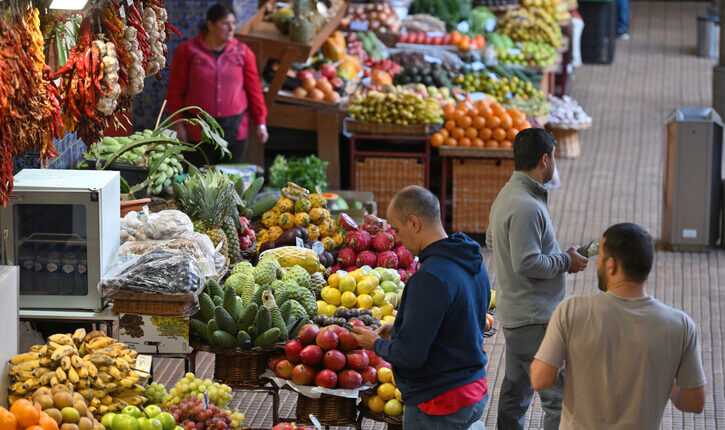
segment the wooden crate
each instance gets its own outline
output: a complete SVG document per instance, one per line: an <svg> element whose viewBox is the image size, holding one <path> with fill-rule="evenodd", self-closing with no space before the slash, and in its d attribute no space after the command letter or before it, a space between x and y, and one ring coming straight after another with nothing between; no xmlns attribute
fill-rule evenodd
<svg viewBox="0 0 725 430"><path fill-rule="evenodd" d="M474 233L485 233L488 226L488 217L492 205L501 188L506 184L514 170L514 161L510 159L454 159L452 163L453 189L453 209L452 226L453 230Z"/></svg>
<svg viewBox="0 0 725 430"><path fill-rule="evenodd" d="M386 217L387 206L397 192L408 185L416 185L425 186L425 164L422 160L411 158L385 158L368 157L356 160L355 175L355 188L359 191L372 191L375 197L379 217Z"/></svg>

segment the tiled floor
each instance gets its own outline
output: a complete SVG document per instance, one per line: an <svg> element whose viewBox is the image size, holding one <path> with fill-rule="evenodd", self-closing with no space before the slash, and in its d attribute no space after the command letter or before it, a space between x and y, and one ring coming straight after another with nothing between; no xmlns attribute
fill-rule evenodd
<svg viewBox="0 0 725 430"><path fill-rule="evenodd" d="M654 236L659 236L661 221L663 148L665 118L676 106L710 106L712 61L693 56L696 40L696 16L707 9L707 3L633 2L631 6L631 40L618 42L615 62L608 66L585 66L578 69L570 92L594 119L594 126L582 134L582 156L575 160L560 160L558 164L563 186L552 193L550 207L561 246L566 247L598 238L609 225L623 221L631 221L644 225ZM656 270L649 282L649 292L667 304L683 310L695 320L700 331L702 355L708 380L706 409L701 415L683 414L667 406L662 429L710 429L725 428L725 392L723 342L725 327L721 316L725 310L725 292L719 288L721 280L725 281L725 251L712 251L708 253L678 253L659 251L656 258ZM503 337L495 336L486 341L489 358L489 383L493 390L493 396L482 418L488 429L495 428L498 393L503 377ZM263 395L240 394L235 397L235 404L248 415L247 424L256 427L271 426L270 402L263 402ZM569 278L569 294L592 294L596 289L595 271L590 268L586 272ZM175 381L183 372L177 363L161 362L156 366L161 382ZM537 398L529 412L528 428L539 429L543 420L540 404ZM294 411L294 396L283 397L282 415L292 416ZM211 359L201 359L198 373L206 377L211 374ZM383 428L366 420L363 428Z"/></svg>

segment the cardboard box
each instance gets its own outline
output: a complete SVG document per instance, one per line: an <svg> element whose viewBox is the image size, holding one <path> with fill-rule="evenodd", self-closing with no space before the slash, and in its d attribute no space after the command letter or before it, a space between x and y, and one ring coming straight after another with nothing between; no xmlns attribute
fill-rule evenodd
<svg viewBox="0 0 725 430"><path fill-rule="evenodd" d="M132 349L140 353L159 354L183 354L190 353L192 349L189 343L189 317L174 317L128 314L119 314L120 330L119 341L126 344Z"/></svg>
<svg viewBox="0 0 725 430"><path fill-rule="evenodd" d="M372 192L368 191L328 191L326 192L336 194L347 202L351 209L343 210L330 210L331 215L335 220L342 213L346 213L352 217L358 224L363 224L365 214L377 215L377 206ZM362 203L363 209L352 209L352 204L357 201ZM328 206L332 203L328 202Z"/></svg>

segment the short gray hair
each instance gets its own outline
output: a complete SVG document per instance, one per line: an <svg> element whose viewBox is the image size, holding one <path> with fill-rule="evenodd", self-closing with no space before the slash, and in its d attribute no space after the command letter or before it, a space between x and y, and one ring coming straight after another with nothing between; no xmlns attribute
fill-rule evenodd
<svg viewBox="0 0 725 430"><path fill-rule="evenodd" d="M411 185L400 190L393 198L390 204L394 212L401 221L405 221L411 214L419 217L424 220L432 222L440 222L440 203L437 197L427 189L423 187L415 185Z"/></svg>

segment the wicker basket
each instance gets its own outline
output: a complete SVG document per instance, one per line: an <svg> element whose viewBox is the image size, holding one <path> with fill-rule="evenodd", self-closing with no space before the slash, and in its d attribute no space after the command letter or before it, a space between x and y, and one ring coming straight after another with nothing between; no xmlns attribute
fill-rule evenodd
<svg viewBox="0 0 725 430"><path fill-rule="evenodd" d="M441 126L432 124L419 124L407 125L387 124L373 123L349 119L345 121L345 128L349 133L368 134L378 135L382 134L403 135L426 135L434 133Z"/></svg>
<svg viewBox="0 0 725 430"><path fill-rule="evenodd" d="M198 309L198 300L192 294L184 295L141 293L119 290L108 297L113 300L113 306L112 310L116 313L165 316L192 316Z"/></svg>
<svg viewBox="0 0 725 430"><path fill-rule="evenodd" d="M488 218L491 206L499 192L509 179L514 169L514 163L512 159L467 159L465 160L453 160L453 215L452 226L453 230L475 233L485 233L488 226Z"/></svg>
<svg viewBox="0 0 725 430"><path fill-rule="evenodd" d="M192 343L192 347L196 350L215 354L214 374L213 379L216 382L223 383L233 388L257 388L263 385L260 380L261 375L264 374L267 368L267 361L271 356L284 354L284 343L278 343L262 348L254 348L250 350L224 348L207 345Z"/></svg>
<svg viewBox="0 0 725 430"><path fill-rule="evenodd" d="M356 161L355 172L355 189L359 191L372 191L374 195L378 212L381 216L385 216L388 204L399 190L409 185L425 186L425 171L427 167L424 163L416 159L408 158L375 158L371 157Z"/></svg>
<svg viewBox="0 0 725 430"><path fill-rule="evenodd" d="M372 412L365 404L361 402L358 406L359 411L361 416L377 422L382 422L387 423L387 430L403 430L403 422L402 417L391 417L384 414Z"/></svg>
<svg viewBox="0 0 725 430"><path fill-rule="evenodd" d="M357 398L347 398L334 396L323 394L320 398L314 399L298 394L296 410L296 421L310 424L310 415L314 415L321 424L327 426L343 426L358 423Z"/></svg>
<svg viewBox="0 0 725 430"><path fill-rule="evenodd" d="M581 149L579 137L579 131L589 128L592 124L578 125L555 125L549 124L546 128L551 131L557 141L556 156L562 158L578 158L581 154Z"/></svg>

